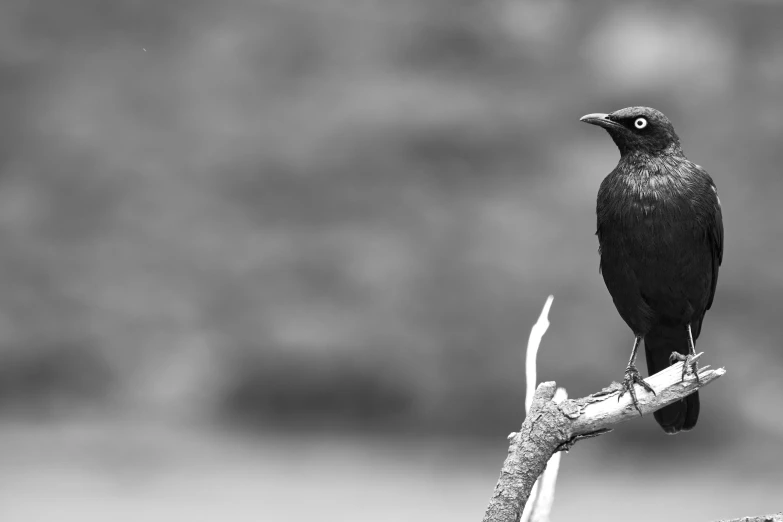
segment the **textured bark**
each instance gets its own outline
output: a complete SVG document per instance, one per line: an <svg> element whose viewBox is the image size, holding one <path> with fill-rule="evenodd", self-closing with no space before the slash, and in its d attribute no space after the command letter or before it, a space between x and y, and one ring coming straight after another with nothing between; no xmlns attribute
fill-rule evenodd
<svg viewBox="0 0 783 522"><path fill-rule="evenodd" d="M540 384L536 390L531 408L518 433L510 435L510 447L493 494L484 516L484 522L517 522L529 498L532 486L544 470L551 456L558 450L568 450L578 439L599 435L611 431L615 425L639 416L631 401L630 393L626 393L618 400L622 385L615 383L595 394L577 400L566 400L558 404L552 401L556 388L555 382L545 382ZM638 406L643 414L649 414L675 401L683 398L725 374L725 369L708 370L706 367L700 370L698 382L692 375L682 381L682 363L680 362L644 380L657 392L653 395L637 387Z"/></svg>
<svg viewBox="0 0 783 522"><path fill-rule="evenodd" d="M522 425L520 432L512 437L507 457L501 469L501 473L483 520L487 522L492 521L518 521L527 502L533 485L544 470L551 456L562 442L556 428L557 419L564 416L558 411L558 405L552 402L556 389L555 382L543 382L536 390L529 413Z"/></svg>

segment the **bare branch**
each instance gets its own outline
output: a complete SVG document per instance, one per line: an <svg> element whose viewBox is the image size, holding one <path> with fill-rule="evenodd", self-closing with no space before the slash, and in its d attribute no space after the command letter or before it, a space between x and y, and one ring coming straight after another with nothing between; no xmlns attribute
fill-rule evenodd
<svg viewBox="0 0 783 522"><path fill-rule="evenodd" d="M552 401L556 386L554 382L544 382L537 388L530 411L523 422L520 432L511 437L508 455L502 467L500 476L484 517L484 522L518 522L534 483L544 470L551 456L558 450L568 450L579 439L611 431L617 424L640 416L632 404L630 394L626 393L618 400L622 385L615 383L595 394L577 400L566 400L559 404ZM685 397L725 374L725 369L710 370L705 368L700 371L698 381L692 374L682 380L682 361L644 380L656 391L655 395L646 392L641 387L637 388L639 407L643 414L648 414Z"/></svg>
<svg viewBox="0 0 783 522"><path fill-rule="evenodd" d="M532 489L527 503L520 518L520 522L548 522L548 515L552 504L561 455L559 452L552 456L540 479L535 482ZM553 301L553 295L549 295L543 307L537 322L533 325L529 337L526 352L525 370L526 380L525 413L528 416L537 385L537 355L541 341L550 324L548 317ZM544 483L551 491L539 490ZM558 395L556 391L555 398L556 402L562 402L557 400Z"/></svg>
<svg viewBox="0 0 783 522"><path fill-rule="evenodd" d="M530 522L549 522L551 510L554 502L555 488L561 460L563 452L556 452L550 459L544 471L537 482L539 485L539 491L532 509L532 513L530 517ZM567 399L567 391L563 388L558 388L553 399L554 403L561 403Z"/></svg>
<svg viewBox="0 0 783 522"><path fill-rule="evenodd" d="M630 394L626 393L618 402L617 397L622 388L619 383L613 383L609 387L588 397L574 401L566 401L563 408L573 408L579 412L573 419L571 430L572 436L581 435L612 428L617 424L640 416L632 404ZM682 363L677 363L644 380L657 392L653 395L637 387L638 404L642 414L646 415L687 396L725 374L725 368L710 370L706 367L701 369L699 375L699 382L691 375L682 381ZM570 412L566 415L574 415Z"/></svg>
<svg viewBox="0 0 783 522"><path fill-rule="evenodd" d="M553 296L549 295L543 307L539 318L532 328L528 341L526 352L526 362L525 366L526 382L525 410L527 414L530 410L537 383L537 355L541 341L550 324L548 317L553 301Z"/></svg>
<svg viewBox="0 0 783 522"><path fill-rule="evenodd" d="M555 435L544 432L541 437L542 428L536 425L537 421L543 417L545 413L557 407L552 400L556 390L555 382L544 382L538 386L534 395L530 411L522 425L521 431L512 437L508 455L501 470L501 474L492 497L485 513L484 522L518 522L534 484L545 468L550 456L557 450L560 441ZM549 413L548 417L555 417L554 413ZM538 436L534 436L534 427Z"/></svg>

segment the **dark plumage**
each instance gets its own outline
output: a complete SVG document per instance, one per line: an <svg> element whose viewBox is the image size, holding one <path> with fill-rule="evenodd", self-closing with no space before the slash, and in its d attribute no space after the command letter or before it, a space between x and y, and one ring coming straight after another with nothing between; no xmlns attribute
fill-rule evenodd
<svg viewBox="0 0 783 522"><path fill-rule="evenodd" d="M597 199L597 234L599 243L600 269L618 312L636 336L623 384L636 402L634 383L647 387L635 367L636 349L643 338L649 374L658 373L676 360L686 360L686 370L692 371L691 357L696 353L693 342L698 338L705 313L712 305L723 253L723 229L721 207L714 183L707 171L685 158L677 135L668 119L659 110L643 107L629 107L610 114L588 114L580 120L605 128L619 149L622 157L616 167L602 182ZM694 428L699 412L698 392L655 412L655 419L668 434Z"/></svg>

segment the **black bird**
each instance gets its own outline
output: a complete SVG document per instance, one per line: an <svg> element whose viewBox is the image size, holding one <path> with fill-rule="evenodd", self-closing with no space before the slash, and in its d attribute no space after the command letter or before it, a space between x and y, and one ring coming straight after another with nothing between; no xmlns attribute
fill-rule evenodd
<svg viewBox="0 0 783 522"><path fill-rule="evenodd" d="M721 207L714 181L704 169L686 158L670 121L659 110L643 107L630 107L608 114L588 114L580 120L605 128L619 149L621 157L616 167L602 182L597 196L597 231L600 259L599 269L620 315L636 335L623 383L638 409L634 383L652 392L634 366L639 343L644 340L648 370L650 374L659 372L678 360L685 361L683 379L692 371L698 380L698 366L692 360L705 313L712 305L723 254L723 228ZM698 391L653 413L656 420L669 434L694 428L700 409Z"/></svg>

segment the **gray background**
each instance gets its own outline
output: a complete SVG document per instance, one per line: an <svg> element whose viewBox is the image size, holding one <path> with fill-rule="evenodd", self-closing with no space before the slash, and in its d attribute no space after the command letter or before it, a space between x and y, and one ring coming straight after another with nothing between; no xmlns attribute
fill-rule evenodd
<svg viewBox="0 0 783 522"><path fill-rule="evenodd" d="M227 0L222 2L141 0L6 0L0 4L0 474L0 517L3 521L68 520L479 520L506 452L505 436L523 420L523 345L548 293L555 295L550 328L541 347L539 374L580 397L622 377L633 337L614 309L597 269L594 208L598 185L619 157L606 133L577 121L581 115L636 105L653 105L672 119L688 156L712 173L723 203L726 243L717 295L699 340L703 363L727 367L728 375L703 392L700 422L694 431L670 438L650 419L635 421L602 438L581 443L563 460L554 519L699 520L779 511L783 495L781 302L783 298L783 146L783 5L770 1L631 2L556 0Z"/></svg>

